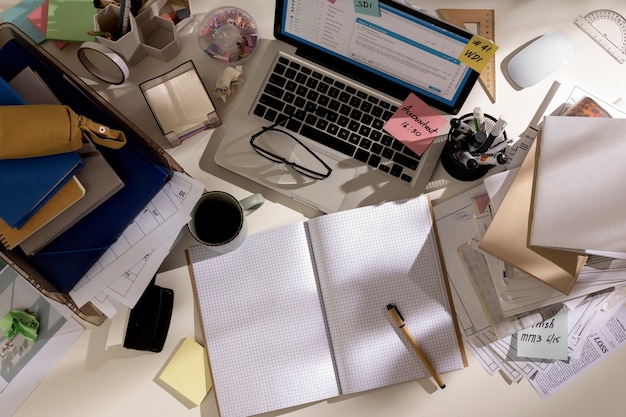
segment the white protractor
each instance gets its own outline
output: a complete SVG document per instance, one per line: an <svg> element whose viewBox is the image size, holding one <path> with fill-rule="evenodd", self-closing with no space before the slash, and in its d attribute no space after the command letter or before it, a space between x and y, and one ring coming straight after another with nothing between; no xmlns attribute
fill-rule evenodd
<svg viewBox="0 0 626 417"><path fill-rule="evenodd" d="M586 33L620 63L626 62L626 19L618 13L614 11L605 9L600 9L591 12L584 16L579 16L574 20L574 24L576 25Z"/></svg>

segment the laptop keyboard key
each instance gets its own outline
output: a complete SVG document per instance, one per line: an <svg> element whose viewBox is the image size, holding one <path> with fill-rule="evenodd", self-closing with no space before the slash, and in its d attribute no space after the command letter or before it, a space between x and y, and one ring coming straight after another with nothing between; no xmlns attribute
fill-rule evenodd
<svg viewBox="0 0 626 417"><path fill-rule="evenodd" d="M371 154L363 149L357 149L357 150L354 156L355 158L356 159L362 162L367 163L369 159L370 155Z"/></svg>
<svg viewBox="0 0 626 417"><path fill-rule="evenodd" d="M274 70L273 72L277 74L284 74L285 71L287 67L282 63L281 64L280 62L275 65Z"/></svg>
<svg viewBox="0 0 626 417"><path fill-rule="evenodd" d="M278 116L278 112L276 110L272 109L268 109L264 117L265 119L271 122L273 122L275 121L277 116Z"/></svg>
<svg viewBox="0 0 626 417"><path fill-rule="evenodd" d="M269 82L276 85L280 87L284 87L287 81L287 79L277 74L271 74L269 80Z"/></svg>
<svg viewBox="0 0 626 417"><path fill-rule="evenodd" d="M293 80L296 78L297 72L297 71L292 68L288 68L285 72L284 74L286 78Z"/></svg>
<svg viewBox="0 0 626 417"><path fill-rule="evenodd" d="M276 98L270 96L266 94L262 94L259 100L260 103L265 105L270 108L274 109L278 111L282 111L284 107L284 103Z"/></svg>
<svg viewBox="0 0 626 417"><path fill-rule="evenodd" d="M399 178L402 174L402 170L403 170L402 166L398 165L399 164L394 164L391 168L390 174L394 176Z"/></svg>
<svg viewBox="0 0 626 417"><path fill-rule="evenodd" d="M377 168L382 160L381 157L375 154L371 154L369 159L367 163L371 166L375 168Z"/></svg>
<svg viewBox="0 0 626 417"><path fill-rule="evenodd" d="M263 117L267 108L267 107L261 104L257 104L255 107L253 112L256 116Z"/></svg>
<svg viewBox="0 0 626 417"><path fill-rule="evenodd" d="M267 84L264 90L264 92L270 95L279 99L281 99L283 94L283 90L280 88L271 84Z"/></svg>
<svg viewBox="0 0 626 417"><path fill-rule="evenodd" d="M302 122L294 119L292 118L287 122L286 127L287 129L292 131L294 132L298 132L302 125Z"/></svg>

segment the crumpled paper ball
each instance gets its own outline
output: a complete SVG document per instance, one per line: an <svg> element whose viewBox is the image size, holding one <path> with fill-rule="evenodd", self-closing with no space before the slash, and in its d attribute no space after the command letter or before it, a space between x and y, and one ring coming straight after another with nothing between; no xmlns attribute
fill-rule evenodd
<svg viewBox="0 0 626 417"><path fill-rule="evenodd" d="M217 77L216 84L216 90L219 94L222 100L225 102L231 97L234 92L235 86L243 84L244 80L242 73L243 69L241 65L236 67L228 67Z"/></svg>

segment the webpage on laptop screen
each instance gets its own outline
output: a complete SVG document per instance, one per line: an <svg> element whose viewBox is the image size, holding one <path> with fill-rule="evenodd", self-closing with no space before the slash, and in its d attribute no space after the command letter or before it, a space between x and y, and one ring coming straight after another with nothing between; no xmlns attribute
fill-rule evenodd
<svg viewBox="0 0 626 417"><path fill-rule="evenodd" d="M425 94L449 101L453 101L472 70L460 62L458 58L467 44L468 39L386 5L380 3L380 16L372 16L356 13L353 0L336 0L333 4L329 1L286 0L288 4L284 11L283 33L308 45L323 49L335 56L347 60L363 68L367 68L386 78L400 83L411 89L418 89Z"/></svg>

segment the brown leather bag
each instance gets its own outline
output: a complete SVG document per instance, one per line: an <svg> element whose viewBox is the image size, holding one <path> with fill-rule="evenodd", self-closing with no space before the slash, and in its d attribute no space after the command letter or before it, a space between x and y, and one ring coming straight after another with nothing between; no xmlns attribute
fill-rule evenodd
<svg viewBox="0 0 626 417"><path fill-rule="evenodd" d="M16 105L0 106L0 159L13 159L49 155L79 150L82 145L83 133L87 134L95 144L115 149L122 147L126 142L126 138L123 132L108 128L74 112L70 107L63 105Z"/></svg>

